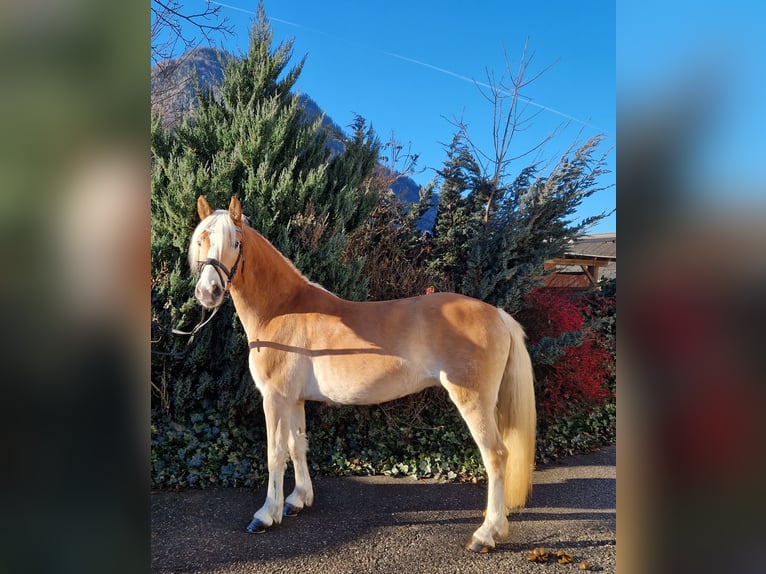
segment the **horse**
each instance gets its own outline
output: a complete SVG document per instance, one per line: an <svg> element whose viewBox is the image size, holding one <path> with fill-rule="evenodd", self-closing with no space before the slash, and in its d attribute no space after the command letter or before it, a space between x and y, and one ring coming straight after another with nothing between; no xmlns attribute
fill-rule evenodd
<svg viewBox="0 0 766 574"><path fill-rule="evenodd" d="M200 222L192 234L187 257L196 280L195 297L204 308L217 309L229 293L249 341L249 371L262 398L267 434L268 486L266 500L245 529L257 534L312 505L314 497L306 456L308 446L304 406L305 400L347 405L380 404L441 384L457 407L479 449L487 475L488 500L483 522L466 545L469 551L487 553L509 533L508 512L523 507L531 488L534 463L536 417L532 366L521 325L501 309L475 299L452 293L436 293L391 301L355 302L344 300L305 278L287 258L246 222L239 199L232 197L228 210L213 211L202 194L196 202ZM288 456L295 467L295 488L285 500L282 484Z"/></svg>

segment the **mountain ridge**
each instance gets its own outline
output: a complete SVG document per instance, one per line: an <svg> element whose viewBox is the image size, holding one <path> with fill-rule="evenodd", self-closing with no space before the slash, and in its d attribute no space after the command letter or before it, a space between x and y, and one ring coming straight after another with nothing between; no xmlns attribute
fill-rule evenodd
<svg viewBox="0 0 766 574"><path fill-rule="evenodd" d="M220 93L219 86L223 78L224 65L227 59L237 57L214 47L201 46L192 49L176 58L159 62L151 68L151 91L152 113L157 115L165 128L172 130L194 106L196 98L195 81L203 88L210 88L216 98ZM347 138L345 131L306 93L298 94L308 118L312 120L318 116L322 116L322 125L330 134L330 147L335 153L343 150L343 140ZM409 177L398 174L391 188L398 200L408 204L418 202L421 186ZM418 227L423 230L432 230L435 217L435 208L431 208L419 222Z"/></svg>

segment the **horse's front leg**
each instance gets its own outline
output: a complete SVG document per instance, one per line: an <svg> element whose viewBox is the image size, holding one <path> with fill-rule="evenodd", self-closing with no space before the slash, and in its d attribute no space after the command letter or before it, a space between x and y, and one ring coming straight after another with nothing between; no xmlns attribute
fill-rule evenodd
<svg viewBox="0 0 766 574"><path fill-rule="evenodd" d="M267 496L265 503L254 515L252 520L247 527L247 532L258 533L264 532L275 523L281 523L283 513L284 501L283 483L285 469L288 458L288 438L291 421L291 407L283 398L272 394L263 396L263 404L267 433L267 458L269 474Z"/></svg>
<svg viewBox="0 0 766 574"><path fill-rule="evenodd" d="M288 442L290 456L293 462L295 473L295 488L285 501L284 516L295 516L305 507L311 506L313 502L313 489L307 463L306 455L308 446L307 441L305 419L305 408L303 400L293 404L290 420L291 421Z"/></svg>

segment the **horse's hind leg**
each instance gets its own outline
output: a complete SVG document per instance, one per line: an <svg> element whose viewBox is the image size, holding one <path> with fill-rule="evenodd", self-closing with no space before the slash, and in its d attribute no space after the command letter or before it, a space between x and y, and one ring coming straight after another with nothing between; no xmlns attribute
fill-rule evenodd
<svg viewBox="0 0 766 574"><path fill-rule="evenodd" d="M313 489L307 463L306 455L308 446L306 433L304 401L299 401L294 406L291 412L288 445L290 456L293 462L295 474L295 488L285 501L284 516L295 516L305 507L311 506L313 502Z"/></svg>
<svg viewBox="0 0 766 574"><path fill-rule="evenodd" d="M445 385L453 401L457 406L479 448L488 478L488 502L484 521L480 528L475 531L467 546L470 551L484 553L494 548L497 540L507 536L509 527L504 499L504 486L507 455L495 418L495 401L489 399L489 394L483 394L478 390L460 387L446 383Z"/></svg>
<svg viewBox="0 0 766 574"><path fill-rule="evenodd" d="M284 502L283 482L288 453L287 449L291 415L290 407L283 398L270 394L264 394L263 403L267 433L267 460L269 476L266 502L255 514L247 528L247 532L256 533L265 532L272 524L281 522Z"/></svg>

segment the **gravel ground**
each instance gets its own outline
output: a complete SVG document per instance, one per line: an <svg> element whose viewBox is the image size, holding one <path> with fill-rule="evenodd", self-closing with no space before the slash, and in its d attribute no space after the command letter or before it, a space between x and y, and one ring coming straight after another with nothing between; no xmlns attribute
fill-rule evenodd
<svg viewBox="0 0 766 574"><path fill-rule="evenodd" d="M486 485L442 483L438 481L380 477L348 478L318 478L314 480L315 504L297 517L288 518L264 534L248 534L244 530L255 510L262 504L266 489L226 488L153 493L152 498L152 571L159 574L180 573L218 574L227 573L352 573L389 571L468 574L476 572L528 573L579 573L578 564L584 560L594 572L616 572L616 448L610 446L593 455L572 457L536 470L533 490L526 509L511 516L510 536L488 555L475 555L464 550L464 544L480 524L486 497ZM570 565L528 563L527 552L540 545L552 553L563 549L575 558Z"/></svg>

